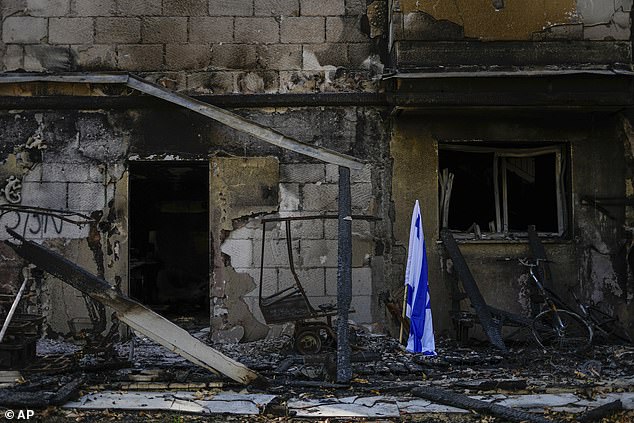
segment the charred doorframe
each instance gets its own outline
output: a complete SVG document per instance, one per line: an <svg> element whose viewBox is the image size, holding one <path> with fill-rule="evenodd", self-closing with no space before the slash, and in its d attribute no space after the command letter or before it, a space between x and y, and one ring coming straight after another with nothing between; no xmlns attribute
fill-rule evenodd
<svg viewBox="0 0 634 423"><path fill-rule="evenodd" d="M440 192L439 196L440 228L449 228L449 213L451 201L451 193L454 186L454 175L441 168L441 152L452 152L477 155L486 154L492 157L491 171L495 219L489 223L488 233L484 237L495 238L507 237L511 232L514 236L527 237L527 232L523 229L509 227L509 189L508 182L510 159L533 159L533 175L526 173L526 178L535 180L535 158L554 155L554 194L556 205L556 230L542 230L539 235L546 236L563 236L568 230L570 218L568 203L569 181L567 176L570 172L569 157L569 146L562 143L545 145L535 147L531 146L516 147L511 145L507 146L495 145L476 145L472 142L440 142L438 146L439 156L439 176ZM464 232L474 232L477 239L482 237L480 227L475 223ZM532 205L537 209L542 204L536 203ZM513 172L521 173L521 169L517 169Z"/></svg>

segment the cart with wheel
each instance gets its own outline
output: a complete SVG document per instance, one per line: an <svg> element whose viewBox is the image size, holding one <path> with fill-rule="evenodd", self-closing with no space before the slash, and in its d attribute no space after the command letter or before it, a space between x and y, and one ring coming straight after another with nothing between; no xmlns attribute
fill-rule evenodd
<svg viewBox="0 0 634 423"><path fill-rule="evenodd" d="M323 304L315 308L310 303L294 266L292 250L291 227L291 221L329 218L329 216L304 216L302 217L268 218L262 220L263 231L262 236L259 291L259 305L266 324L279 324L289 322L295 323L294 338L294 346L302 354L318 354L323 350L334 347L336 337L332 325L332 317L338 313L335 304ZM294 284L269 296L263 296L264 259L266 236L266 224L272 222L284 222L285 226L287 251L289 264Z"/></svg>

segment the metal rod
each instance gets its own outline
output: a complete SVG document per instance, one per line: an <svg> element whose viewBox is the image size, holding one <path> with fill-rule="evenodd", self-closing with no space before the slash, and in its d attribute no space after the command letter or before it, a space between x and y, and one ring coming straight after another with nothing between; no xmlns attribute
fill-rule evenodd
<svg viewBox="0 0 634 423"><path fill-rule="evenodd" d="M30 272L29 268L25 268L23 272L24 280L16 296L7 316L0 332L0 343L2 341L11 321L25 290L30 279Z"/></svg>
<svg viewBox="0 0 634 423"><path fill-rule="evenodd" d="M404 323L406 318L407 296L407 285L404 289L402 308L400 327L399 336L399 344L403 344L404 327Z"/></svg>
<svg viewBox="0 0 634 423"><path fill-rule="evenodd" d="M295 282L295 286L301 293L304 298L307 298L306 292L300 282L299 277L296 271L294 263L292 244L291 221L287 220L285 223L285 227L287 250L290 270ZM312 306L309 301L306 301L308 307L312 316L315 314L315 310Z"/></svg>
<svg viewBox="0 0 634 423"><path fill-rule="evenodd" d="M327 219L337 219L340 217L337 215L325 215L315 215L297 216L275 217L270 217L259 219L263 222L271 222L294 221L308 220ZM383 218L373 216L365 215L352 215L350 216L353 220L357 220L376 221L380 220Z"/></svg>
<svg viewBox="0 0 634 423"><path fill-rule="evenodd" d="M352 373L350 361L350 353L348 315L351 303L352 292L351 285L352 243L351 191L350 180L350 168L339 166L338 225L338 257L337 292L337 383L348 383L352 377Z"/></svg>
<svg viewBox="0 0 634 423"><path fill-rule="evenodd" d="M266 230L266 222L262 222L262 236L261 251L260 264L259 287L259 303L261 306L262 302L263 282L264 259L265 246Z"/></svg>

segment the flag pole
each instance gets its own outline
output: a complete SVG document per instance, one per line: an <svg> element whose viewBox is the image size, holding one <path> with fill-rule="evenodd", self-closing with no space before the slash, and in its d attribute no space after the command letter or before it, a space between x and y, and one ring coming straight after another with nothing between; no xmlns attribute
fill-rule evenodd
<svg viewBox="0 0 634 423"><path fill-rule="evenodd" d="M402 308L402 317L400 323L400 329L399 342L402 346L403 342L403 338L404 324L406 318L407 296L407 286L405 286L404 289Z"/></svg>

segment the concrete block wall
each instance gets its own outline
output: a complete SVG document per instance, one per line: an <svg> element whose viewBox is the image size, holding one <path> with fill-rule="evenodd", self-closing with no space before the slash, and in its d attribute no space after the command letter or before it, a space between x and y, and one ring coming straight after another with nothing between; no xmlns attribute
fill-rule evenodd
<svg viewBox="0 0 634 423"><path fill-rule="evenodd" d="M8 226L29 239L41 243L95 274L101 274L112 283L127 280L127 237L121 204L127 193L127 180L124 176L123 158L127 155L129 133L112 122L107 112L42 111L3 111L0 115L0 132L3 136L0 165L0 190L4 192L6 180L12 178L19 181L19 201L10 201L14 205L29 206L76 212L97 219L94 230L87 224L79 226L56 217L22 211L5 214L0 218L0 240L11 238L4 229ZM38 292L38 304L44 316L45 334L67 334L70 330L68 321L75 318L88 318L86 307L80 292L47 274ZM0 286L0 292L8 291L2 284L19 286L21 260L7 249L3 253L0 275L5 278ZM9 202L6 196L0 194L0 205ZM120 286L126 292L127 283Z"/></svg>
<svg viewBox="0 0 634 423"><path fill-rule="evenodd" d="M116 163L127 150L123 134L117 134L106 123L106 115L99 113L80 113L73 124L66 125L63 117L55 113L14 112L3 116L2 127L14 137L13 152L7 156L7 161L0 168L0 175L3 181L14 178L21 182L18 191L21 205L76 212L88 216L95 212L105 213L107 206L114 198L114 183L121 173ZM78 226L51 216L47 217L23 213L10 213L0 217L0 239L9 239L8 235L4 229L6 225L31 239L76 239L87 238L89 225ZM0 203L8 202L6 196L0 197ZM33 147L33 140L38 139L37 147ZM8 125L9 120L13 121L14 128Z"/></svg>
<svg viewBox="0 0 634 423"><path fill-rule="evenodd" d="M368 30L364 29L365 1L353 0L230 0L5 0L0 9L1 14L0 71L100 71L117 70L141 73L174 89L208 93L257 92L305 92L339 90L374 90L371 78L381 67ZM355 74L342 76L337 68L343 68Z"/></svg>
<svg viewBox="0 0 634 423"><path fill-rule="evenodd" d="M337 266L337 219L320 219L316 220L297 221L291 222L293 261L301 283L308 295L312 305L336 303ZM338 170L336 166L319 163L281 163L280 168L280 216L327 214L332 215L337 213L338 181ZM350 318L359 323L368 323L373 321L371 313L372 280L371 257L374 253L374 243L373 239L374 223L356 219L353 223L353 307L356 311ZM259 287L262 244L262 226L259 218L251 218L244 226L231 232L221 246L222 251L230 257L231 264L238 272L249 274ZM264 248L263 295L270 295L289 286L294 283L288 258L285 223L271 222L267 226ZM375 207L372 191L371 169L368 164L361 171L351 171L351 186L353 202L353 214L372 214ZM256 317L263 322L258 303L258 287L245 295L245 300Z"/></svg>

